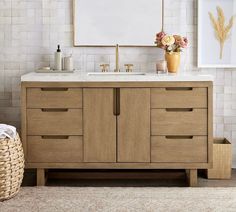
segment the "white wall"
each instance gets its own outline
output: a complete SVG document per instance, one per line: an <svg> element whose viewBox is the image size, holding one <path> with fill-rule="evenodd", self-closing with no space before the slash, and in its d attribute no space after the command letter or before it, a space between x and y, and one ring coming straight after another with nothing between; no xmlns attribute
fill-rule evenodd
<svg viewBox="0 0 236 212"><path fill-rule="evenodd" d="M53 64L53 54L59 42L62 46L63 50L67 53L73 53L76 68L85 71L95 71L99 70L99 64L105 62L110 64L113 69L115 65L115 53L113 48L73 48L72 39L73 35L72 16L72 0L0 0L0 121L15 125L20 129L20 76L25 73L33 71L41 66ZM182 59L181 72L187 72L192 71L212 74L216 77L214 89L214 135L227 138L236 144L236 69L208 69L200 70L196 68L197 58L197 0L165 0L165 30L170 33L176 33L184 35L188 37L190 41L190 46L186 52L182 54ZM155 66L155 61L162 58L162 52L156 48L121 48L121 63L134 63L136 71L152 70ZM234 167L236 167L236 147L234 147Z"/></svg>

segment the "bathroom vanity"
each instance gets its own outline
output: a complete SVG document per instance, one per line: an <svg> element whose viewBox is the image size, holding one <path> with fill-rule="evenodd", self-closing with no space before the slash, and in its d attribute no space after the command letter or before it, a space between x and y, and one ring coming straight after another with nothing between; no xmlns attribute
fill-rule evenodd
<svg viewBox="0 0 236 212"><path fill-rule="evenodd" d="M186 169L190 186L197 186L197 169L206 169L212 166L213 125L212 116L212 100L213 96L212 89L213 80L211 76L195 75L176 75L160 76L153 74L127 76L123 75L89 75L85 73L76 72L72 74L48 74L30 73L22 76L22 138L26 163L26 168L37 168L37 185L45 185L45 169L153 169Z"/></svg>

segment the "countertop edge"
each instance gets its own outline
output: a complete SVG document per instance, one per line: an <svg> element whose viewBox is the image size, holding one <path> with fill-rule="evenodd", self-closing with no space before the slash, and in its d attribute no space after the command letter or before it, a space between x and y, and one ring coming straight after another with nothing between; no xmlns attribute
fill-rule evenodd
<svg viewBox="0 0 236 212"><path fill-rule="evenodd" d="M21 82L42 82L40 83L47 82L69 82L74 83L78 82L85 83L134 83L132 82L139 83L144 83L167 82L205 82L214 81L214 76L212 75L194 74L182 74L172 75L174 74L164 75L151 74L132 76L123 76L125 75L115 76L111 75L107 76L89 76L85 73L76 72L72 74L56 74L52 73L46 74L32 72L21 76Z"/></svg>

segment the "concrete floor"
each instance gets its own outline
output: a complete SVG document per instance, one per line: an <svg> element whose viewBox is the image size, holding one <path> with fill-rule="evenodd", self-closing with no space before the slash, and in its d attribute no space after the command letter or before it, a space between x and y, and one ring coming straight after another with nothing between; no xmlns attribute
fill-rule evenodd
<svg viewBox="0 0 236 212"><path fill-rule="evenodd" d="M137 173L133 172L129 172L125 171L121 177L119 173L112 174L112 177L110 176L109 171L102 171L102 175L97 174L93 171L87 171L85 172L76 170L72 170L72 172L57 170L57 172L53 171L49 171L49 176L47 182L47 186L67 186L90 187L177 187L182 187L187 186L186 181L185 170L162 170L158 171L154 170L140 172L139 170ZM203 171L199 170L198 177L199 187L236 187L236 168L232 172L232 180L207 180ZM35 170L26 170L25 175L23 182L23 186L35 186L36 182L36 177ZM88 174L92 179L87 179Z"/></svg>

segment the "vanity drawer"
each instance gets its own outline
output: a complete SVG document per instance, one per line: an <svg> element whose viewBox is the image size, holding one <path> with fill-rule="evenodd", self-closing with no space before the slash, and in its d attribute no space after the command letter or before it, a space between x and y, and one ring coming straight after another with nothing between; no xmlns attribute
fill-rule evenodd
<svg viewBox="0 0 236 212"><path fill-rule="evenodd" d="M82 137L80 136L28 136L27 145L27 149L30 151L27 151L27 162L52 163L57 163L81 162L83 157L82 156Z"/></svg>
<svg viewBox="0 0 236 212"><path fill-rule="evenodd" d="M158 162L169 163L167 162L180 163L206 163L207 161L207 136L153 136L151 139L151 162Z"/></svg>
<svg viewBox="0 0 236 212"><path fill-rule="evenodd" d="M154 135L207 135L207 109L188 109L183 108L185 109L152 109L151 112L151 134Z"/></svg>
<svg viewBox="0 0 236 212"><path fill-rule="evenodd" d="M177 87L171 87L169 88L155 88L151 89L151 108L207 108L207 88Z"/></svg>
<svg viewBox="0 0 236 212"><path fill-rule="evenodd" d="M28 109L27 112L27 123L28 135L82 135L82 109Z"/></svg>
<svg viewBox="0 0 236 212"><path fill-rule="evenodd" d="M52 87L54 88L28 88L27 91L27 108L82 108L82 89L78 88L56 88Z"/></svg>

